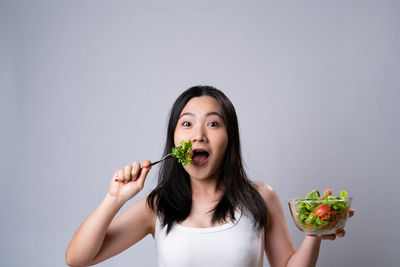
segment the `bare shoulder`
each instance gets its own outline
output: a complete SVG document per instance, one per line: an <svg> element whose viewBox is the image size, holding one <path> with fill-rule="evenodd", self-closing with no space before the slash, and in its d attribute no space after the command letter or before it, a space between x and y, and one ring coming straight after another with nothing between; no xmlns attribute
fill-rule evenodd
<svg viewBox="0 0 400 267"><path fill-rule="evenodd" d="M267 184L263 183L254 183L253 186L257 191L263 199L265 203L269 203L279 201L279 198L276 192L273 187Z"/></svg>
<svg viewBox="0 0 400 267"><path fill-rule="evenodd" d="M276 191L270 185L263 183L254 183L253 186L263 198L269 198L274 197L272 196L276 194Z"/></svg>
<svg viewBox="0 0 400 267"><path fill-rule="evenodd" d="M142 198L135 204L133 205L137 205L139 206L141 210L143 210L145 215L149 217L154 217L155 219L156 213L156 212L150 208L147 202L148 196L146 196Z"/></svg>

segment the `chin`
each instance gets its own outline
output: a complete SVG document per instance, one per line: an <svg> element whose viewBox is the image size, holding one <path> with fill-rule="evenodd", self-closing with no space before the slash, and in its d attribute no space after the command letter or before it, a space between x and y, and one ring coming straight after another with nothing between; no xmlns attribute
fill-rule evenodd
<svg viewBox="0 0 400 267"><path fill-rule="evenodd" d="M216 171L211 171L211 170L207 168L198 170L196 167L192 166L188 167L185 168L185 169L190 176L191 178L199 180L206 180L216 176ZM193 167L195 168L191 168Z"/></svg>

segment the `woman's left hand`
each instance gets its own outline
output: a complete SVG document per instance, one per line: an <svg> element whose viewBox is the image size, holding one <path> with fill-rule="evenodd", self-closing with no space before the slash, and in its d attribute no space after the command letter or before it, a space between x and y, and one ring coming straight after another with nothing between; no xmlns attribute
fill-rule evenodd
<svg viewBox="0 0 400 267"><path fill-rule="evenodd" d="M342 227L341 229L338 229L335 234L323 235L313 235L311 236L316 237L320 239L329 240L335 240L337 236L338 237L342 237L345 236L345 231ZM326 189L323 194L323 195L328 194L328 195L332 195L332 191L330 189ZM354 214L354 209L349 209L349 217L352 217Z"/></svg>

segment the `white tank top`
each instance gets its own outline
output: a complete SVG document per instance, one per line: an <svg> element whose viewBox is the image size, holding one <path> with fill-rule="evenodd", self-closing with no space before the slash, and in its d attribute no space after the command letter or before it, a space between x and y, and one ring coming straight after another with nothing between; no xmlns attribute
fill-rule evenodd
<svg viewBox="0 0 400 267"><path fill-rule="evenodd" d="M205 228L196 228L183 226L177 223L173 225L167 236L166 233L166 227L162 228L158 216L156 221L155 236L159 267L263 267L264 243L264 231L259 231L254 229L251 215L246 212L237 211L235 215L236 221L213 227Z"/></svg>

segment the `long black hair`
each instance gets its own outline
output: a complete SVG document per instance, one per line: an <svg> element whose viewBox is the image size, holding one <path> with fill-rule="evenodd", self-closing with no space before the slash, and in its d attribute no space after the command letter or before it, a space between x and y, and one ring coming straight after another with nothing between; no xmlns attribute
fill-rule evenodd
<svg viewBox="0 0 400 267"><path fill-rule="evenodd" d="M176 100L170 112L167 133L166 143L163 155L169 154L174 146L174 133L180 115L187 102L194 97L198 97L206 95L215 98L218 102L221 108L222 118L226 126L228 138L227 148L221 166L221 174L218 183L223 185L224 191L219 203L214 207L213 211L212 224L223 221L227 221L228 216L235 221L235 209L244 207L248 209L252 215L255 228L261 229L267 224L267 209L262 198L255 189L245 173L242 161L238 122L236 112L233 105L223 92L211 86L194 86L183 92ZM179 222L184 220L189 216L192 205L192 194L189 174L185 170L177 160L168 160L163 162L159 171L158 180L158 184L154 190L150 193L147 199L147 203L152 210L156 211L161 220L162 227L167 226L167 234L175 222Z"/></svg>

